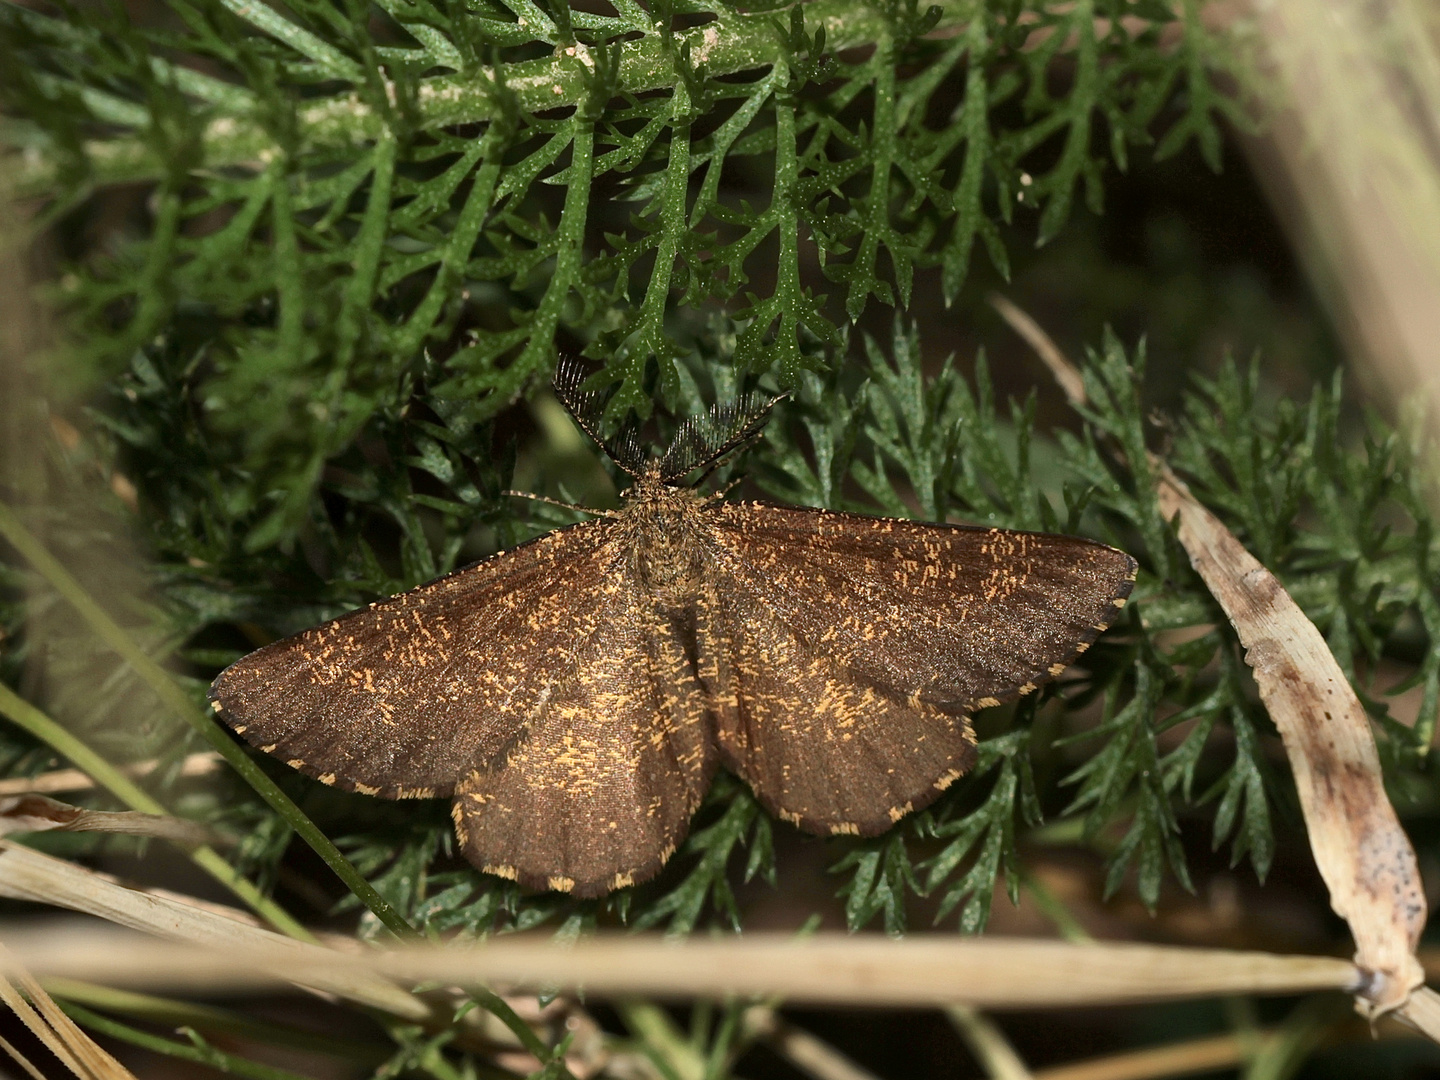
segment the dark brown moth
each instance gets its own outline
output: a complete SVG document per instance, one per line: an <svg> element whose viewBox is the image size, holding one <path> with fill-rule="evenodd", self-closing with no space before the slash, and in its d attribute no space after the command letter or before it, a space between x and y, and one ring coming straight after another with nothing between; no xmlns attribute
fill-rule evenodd
<svg viewBox="0 0 1440 1080"><path fill-rule="evenodd" d="M387 798L449 797L462 851L475 866L523 885L595 896L654 876L682 840L718 765L745 779L767 810L811 833L875 835L932 801L971 766L976 748L969 713L1026 694L1057 675L1109 625L1131 590L1136 563L1119 550L1079 538L861 516L708 496L680 482L757 435L774 403L750 397L684 424L665 453L647 461L632 434L606 448L634 480L620 509L554 532L407 592L262 648L224 670L210 692L214 708L245 740L329 785ZM603 401L578 389L584 374L568 363L556 378L556 391L582 427L595 436Z"/></svg>

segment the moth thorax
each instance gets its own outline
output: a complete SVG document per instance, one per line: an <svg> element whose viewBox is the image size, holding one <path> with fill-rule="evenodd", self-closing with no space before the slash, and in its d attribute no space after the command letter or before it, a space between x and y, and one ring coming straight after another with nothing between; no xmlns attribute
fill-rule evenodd
<svg viewBox="0 0 1440 1080"><path fill-rule="evenodd" d="M637 500L626 509L632 533L632 554L636 575L650 594L667 606L683 607L691 603L697 594L702 575L703 546L698 542L695 519L698 502L689 490L670 488L654 497Z"/></svg>

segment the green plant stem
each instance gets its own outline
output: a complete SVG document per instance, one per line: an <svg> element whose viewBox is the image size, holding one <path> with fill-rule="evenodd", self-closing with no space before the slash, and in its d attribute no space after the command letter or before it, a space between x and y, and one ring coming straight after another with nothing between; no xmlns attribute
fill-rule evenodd
<svg viewBox="0 0 1440 1080"><path fill-rule="evenodd" d="M1349 999L1340 995L1325 994L1307 998L1297 1005L1271 1037L1261 1042L1245 1068L1242 1080L1287 1080L1294 1076L1308 1056L1324 1041L1333 1026L1343 1018L1353 1017L1353 1007Z"/></svg>
<svg viewBox="0 0 1440 1080"><path fill-rule="evenodd" d="M646 1002L629 1002L616 1005L622 1020L640 1041L651 1060L663 1072L676 1080L704 1080L707 1062L696 1047L688 1040L665 1011L657 1005Z"/></svg>
<svg viewBox="0 0 1440 1080"><path fill-rule="evenodd" d="M762 221L751 232L744 251L738 250L731 257L738 268L752 249L775 228L779 247L776 263L776 282L773 295L753 308L749 325L740 336L736 353L756 372L764 369L765 337L776 317L780 320L773 347L778 354L777 372L782 382L796 379L803 362L796 339L800 315L806 308L799 263L799 219L797 194L800 170L793 102L788 93L779 96L776 101L775 170L771 202ZM788 69L778 63L775 68L781 75L776 84L783 86L788 77Z"/></svg>
<svg viewBox="0 0 1440 1080"><path fill-rule="evenodd" d="M150 250L135 293L139 308L125 333L134 348L153 335L168 311L169 299L165 287L168 270L173 261L180 226L183 200L172 177L157 190L157 207Z"/></svg>
<svg viewBox="0 0 1440 1080"><path fill-rule="evenodd" d="M275 263L274 275L279 303L275 349L275 362L286 372L298 370L304 350L305 312L305 292L299 243L286 168L286 159L280 156L272 166L274 178L271 200L271 222ZM275 375L274 369L267 369L266 374Z"/></svg>
<svg viewBox="0 0 1440 1080"><path fill-rule="evenodd" d="M688 44L693 61L703 64L711 77L767 67L782 59L784 51L777 23L784 25L786 11L751 15L735 14L676 35L672 44L656 33L628 43L621 54L617 92L639 94L675 85L674 52ZM501 114L491 73L485 70L422 80L415 102L416 127L427 130L492 120ZM296 110L298 143L308 146L344 146L380 138L387 125L384 116L346 89L337 97L308 102ZM504 65L506 85L520 110L533 111L582 104L588 92L580 64L558 55ZM265 127L251 115L220 113L204 128L197 168L212 169L254 164L271 158L279 149ZM817 0L803 5L808 29L824 27L828 49L838 52L875 43L889 28L879 7L847 0ZM167 165L141 137L126 136L85 144L94 185L164 177ZM21 160L15 187L22 194L40 194L54 187L58 163L42 155L34 161ZM943 12L939 28L967 23L976 9L975 0L939 0Z"/></svg>
<svg viewBox="0 0 1440 1080"><path fill-rule="evenodd" d="M872 124L874 161L871 172L870 189L865 199L863 223L856 255L850 266L850 279L845 308L852 321L859 318L871 293L876 291L875 265L880 243L885 242L894 255L890 226L890 183L896 145L895 102L896 90L894 38L888 33L882 33L872 62L875 72L875 86ZM906 292L902 287L902 301Z"/></svg>
<svg viewBox="0 0 1440 1080"><path fill-rule="evenodd" d="M353 274L346 286L341 311L337 321L338 354L341 361L327 385L326 399L331 402L332 411L342 379L355 355L355 346L360 336L366 310L373 293L382 255L391 205L398 141L392 132L386 131L376 143L372 156L372 183L356 242Z"/></svg>
<svg viewBox="0 0 1440 1080"><path fill-rule="evenodd" d="M1014 1049L1002 1030L985 1014L970 1006L952 1005L946 1011L948 1017L990 1080L1029 1080L1031 1073Z"/></svg>
<svg viewBox="0 0 1440 1080"><path fill-rule="evenodd" d="M652 274L642 304L639 318L641 339L651 350L657 350L663 335L664 315L676 261L686 229L686 201L691 170L691 130L688 118L690 107L688 93L682 86L676 90L672 113L672 131L666 175L660 206L661 233Z"/></svg>
<svg viewBox="0 0 1440 1080"><path fill-rule="evenodd" d="M452 295L457 282L462 280L477 239L494 202L496 187L502 171L503 151L508 132L503 124L491 123L481 138L478 159L481 164L475 174L461 212L443 250L440 269L426 295L397 336L394 350L397 355L409 356L419 349L430 332L446 298Z"/></svg>
<svg viewBox="0 0 1440 1080"><path fill-rule="evenodd" d="M1030 894L1037 907L1054 925L1064 939L1073 943L1091 943L1095 940L1070 910L1052 891L1029 873L1022 875L1022 885Z"/></svg>
<svg viewBox="0 0 1440 1080"><path fill-rule="evenodd" d="M308 1080L299 1074L259 1063L206 1045L188 1045L150 1034L109 1019L76 1004L61 1000L61 1008L78 1023L91 1030L164 1055L209 1066L221 1072L254 1080Z"/></svg>
<svg viewBox="0 0 1440 1080"><path fill-rule="evenodd" d="M476 1003L502 1021L520 1041L524 1047L541 1061L548 1063L552 1056L552 1051L539 1038L533 1029L501 998L487 988L477 986L469 988L468 992Z"/></svg>
<svg viewBox="0 0 1440 1080"><path fill-rule="evenodd" d="M544 295L529 324L529 343L518 358L502 370L490 369L466 388L467 393L487 392L484 404L477 407L475 415L480 420L499 411L519 394L529 379L551 359L554 335L570 291L579 284L586 226L594 169L595 124L578 111L570 122L571 160L567 174L566 196L555 240L555 266Z"/></svg>
<svg viewBox="0 0 1440 1080"><path fill-rule="evenodd" d="M133 810L158 815L168 815L167 809L50 717L0 682L0 714L56 750ZM285 934L301 940L314 941L313 936L301 924L208 846L184 849L194 862L222 883L255 912Z"/></svg>
<svg viewBox="0 0 1440 1080"><path fill-rule="evenodd" d="M356 869L248 754L211 720L200 713L176 682L117 624L24 525L9 506L0 501L0 536L4 537L79 614L96 635L132 666L168 709L194 727L322 859L383 924L399 936L413 936L413 929ZM202 853L210 849L199 849L195 859L212 874L221 868L233 872L214 852L202 863ZM289 934L295 929L308 934L286 915L276 926ZM134 793L148 799L137 787ZM16 702L22 700L7 691Z"/></svg>
<svg viewBox="0 0 1440 1080"><path fill-rule="evenodd" d="M43 987L54 997L72 1003L95 1008L168 1027L190 1027L203 1032L236 1036L263 1044L363 1061L376 1066L389 1055L383 1044L319 1034L280 1024L258 1020L227 1009L133 992L72 979L47 977L41 980Z"/></svg>
<svg viewBox="0 0 1440 1080"><path fill-rule="evenodd" d="M732 1000L726 1003L723 1017L706 1056L704 1080L719 1080L729 1074L729 1068L744 1049L745 1017L751 1006L746 1003ZM694 1040L696 1047L704 1045L702 1041Z"/></svg>

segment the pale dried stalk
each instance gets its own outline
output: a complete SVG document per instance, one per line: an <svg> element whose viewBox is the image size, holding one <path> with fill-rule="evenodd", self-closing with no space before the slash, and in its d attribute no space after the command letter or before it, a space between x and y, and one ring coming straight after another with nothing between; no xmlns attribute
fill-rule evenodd
<svg viewBox="0 0 1440 1080"><path fill-rule="evenodd" d="M204 958L251 955L270 957L274 973L260 980L269 987L283 981L430 1027L445 1027L457 1000L448 998L433 1006L365 967L330 963L327 958L361 952L365 947L353 939L323 934L320 939L334 947L303 943L262 928L248 912L157 890L147 892L126 886L106 876L0 838L0 897L63 907L193 948L193 955ZM460 1044L487 1052L519 1045L515 1035L492 1013L473 1009L462 1018ZM129 962L144 970L151 962L153 950L165 947L151 940L131 939L136 943ZM228 985L223 981L205 981L206 989L233 990L256 984L253 978ZM108 939L78 944L79 953L106 951ZM0 940L11 942L36 933L32 928L22 932L0 931ZM141 987L153 984L116 978L86 980ZM586 1075L600 1047L587 1046ZM314 981L299 976L302 971L316 972ZM310 955L310 967L296 960ZM85 970L83 959L73 972ZM55 941L70 940L60 933Z"/></svg>
<svg viewBox="0 0 1440 1080"><path fill-rule="evenodd" d="M788 1022L772 1007L758 1006L749 1010L746 1019L746 1030L768 1046L797 1069L816 1080L880 1080L874 1074L810 1032Z"/></svg>
<svg viewBox="0 0 1440 1080"><path fill-rule="evenodd" d="M591 941L564 949L515 937L474 949L454 947L350 956L291 940L219 914L123 887L81 868L0 839L0 896L67 907L199 949L143 941L17 931L6 935L28 966L44 973L125 986L224 990L288 980L418 1021L430 1018L428 1006L383 978L450 983L496 983L523 986L581 986L595 995L668 994L675 996L778 993L795 1000L902 1005L1055 1006L1242 993L1292 993L1315 989L1354 989L1361 975L1344 960L1125 945L1077 946L1054 942L836 938L673 943L633 938Z"/></svg>
<svg viewBox="0 0 1440 1080"><path fill-rule="evenodd" d="M1082 376L1047 333L1028 313L1000 293L991 293L987 298L989 303L1026 342L1045 364L1067 399L1073 405L1083 403L1087 397Z"/></svg>
<svg viewBox="0 0 1440 1080"><path fill-rule="evenodd" d="M991 1019L972 1007L964 1005L952 1005L945 1009L948 1017L990 1080L1033 1080L1033 1075L1003 1032Z"/></svg>
<svg viewBox="0 0 1440 1080"><path fill-rule="evenodd" d="M1393 1013L1396 1017L1435 1041L1440 1042L1440 994L1427 986L1421 986Z"/></svg>
<svg viewBox="0 0 1440 1080"><path fill-rule="evenodd" d="M297 960L310 953L325 958L332 950L299 942L246 923L164 897L126 888L71 863L36 852L14 842L0 839L0 896L61 907L90 914L131 929L196 946L201 956L241 955L252 950L281 964L285 956ZM432 1019L431 1009L417 997L364 971L353 970L342 975L333 972L317 981L293 980L298 983L420 1023ZM162 946L137 938L137 946L127 960L141 970L149 965L149 951ZM18 935L6 934L5 941L18 942ZM74 977L87 978L80 971L70 971ZM113 985L126 985L125 979L114 979Z"/></svg>
<svg viewBox="0 0 1440 1080"><path fill-rule="evenodd" d="M1440 1009L1417 1001L1411 1014L1402 1008L1425 977L1414 953L1426 920L1426 903L1414 851L1385 792L1378 753L1366 713L1320 633L1270 571L1258 562L1220 521L1200 504L1160 458L1150 455L1158 478L1156 496L1165 517L1178 520L1178 537L1196 569L1235 627L1265 704L1282 737L1295 778L1314 858L1330 893L1331 907L1348 922L1356 944L1355 961L1369 975L1358 991L1357 1003L1372 1017L1395 1009L1440 1042ZM1083 381L1063 353L1032 320L1016 318L1019 309L1007 303L995 307L1028 341L1041 336L1049 347L1036 348L1073 405L1085 404Z"/></svg>
<svg viewBox="0 0 1440 1080"><path fill-rule="evenodd" d="M94 778L80 769L67 768L43 773L33 777L19 777L0 780L0 798L26 794L51 794L89 790L98 786ZM219 770L221 759L217 753L211 751L188 755L182 763L178 775L185 778L207 776ZM159 760L150 760L119 767L120 771L133 779L147 776L159 766Z"/></svg>
<svg viewBox="0 0 1440 1080"><path fill-rule="evenodd" d="M1363 381L1378 375L1394 400L1414 399L1426 406L1429 435L1440 432L1440 165L1440 10L1431 0L1329 0L1321 6L1302 0L1250 0L1263 53L1288 93L1287 108L1268 126L1263 142L1249 143L1256 178L1264 185L1353 357L1366 361L1353 367Z"/></svg>
<svg viewBox="0 0 1440 1080"><path fill-rule="evenodd" d="M134 1076L96 1043L67 1016L24 967L0 944L0 1000L10 1007L32 1033L68 1069L82 1080L137 1080ZM5 1049L34 1076L38 1071L7 1043Z"/></svg>
<svg viewBox="0 0 1440 1080"><path fill-rule="evenodd" d="M1171 1044L1113 1055L1082 1062L1038 1070L1033 1074L1034 1080L1149 1080L1231 1068L1248 1061L1257 1040L1237 1035L1224 1035Z"/></svg>
<svg viewBox="0 0 1440 1080"><path fill-rule="evenodd" d="M0 1036L0 1050L7 1054L22 1067L33 1080L48 1080L16 1047Z"/></svg>
<svg viewBox="0 0 1440 1080"><path fill-rule="evenodd" d="M1289 994L1320 990L1356 991L1364 975L1341 959L1124 944L1078 946L1049 940L930 938L903 940L829 934L799 941L788 935L754 935L742 939L673 941L629 935L588 939L567 947L515 935L478 945L415 945L348 955L236 926L202 948L108 932L6 930L5 935L17 957L36 973L128 987L213 992L291 982L332 991L355 1000L374 1000L383 979L412 984L582 988L593 997L665 996L691 998L777 994L792 1002L884 1006L935 1006L957 1002L990 1008L1043 1008L1169 1000L1232 994Z"/></svg>

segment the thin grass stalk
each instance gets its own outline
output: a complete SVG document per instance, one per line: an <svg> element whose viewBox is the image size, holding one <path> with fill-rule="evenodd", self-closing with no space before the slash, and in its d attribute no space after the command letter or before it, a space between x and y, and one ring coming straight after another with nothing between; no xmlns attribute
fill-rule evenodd
<svg viewBox="0 0 1440 1080"><path fill-rule="evenodd" d="M98 783L131 809L144 813L166 815L166 808L88 746L43 712L0 683L0 713L16 725L47 744L95 779ZM266 896L212 848L205 846L194 848L179 845L195 863L228 888L258 915L282 932L298 940L315 941L308 930L271 898Z"/></svg>
<svg viewBox="0 0 1440 1080"><path fill-rule="evenodd" d="M1322 990L1357 991L1366 974L1339 958L1116 943L1078 946L1046 939L905 939L825 934L798 941L787 935L754 935L735 940L671 940L631 935L604 935L561 946L545 938L511 935L476 945L415 944L351 955L311 946L231 923L218 931L209 925L229 921L194 915L198 947L110 933L5 931L17 956L35 972L134 987L179 988L201 993L295 982L351 995L384 979L413 985L469 987L490 984L536 989L579 989L590 995L622 1001L648 996L724 998L776 994L788 1001L853 1005L937 1007L959 1002L980 1008L1054 1008L1251 994L1291 994ZM639 1006L626 1006L626 1019L651 1027L658 1017ZM25 869L11 848L0 868Z"/></svg>
<svg viewBox="0 0 1440 1080"><path fill-rule="evenodd" d="M11 508L0 501L0 533L60 595L70 603L97 636L131 665L170 710L196 729L317 854L382 923L398 936L411 937L415 933L406 920L365 880L339 850L228 734L220 729L209 717L202 716L168 673L146 654L25 526ZM286 932L291 934L298 925L289 919Z"/></svg>
<svg viewBox="0 0 1440 1080"><path fill-rule="evenodd" d="M221 1050L206 1043L188 1029L182 1028L194 1041L189 1045L148 1033L105 1017L73 1002L62 1002L62 1007L74 1020L99 1033L162 1055L209 1066L224 1073L252 1080L310 1080L301 1074L267 1065Z"/></svg>

